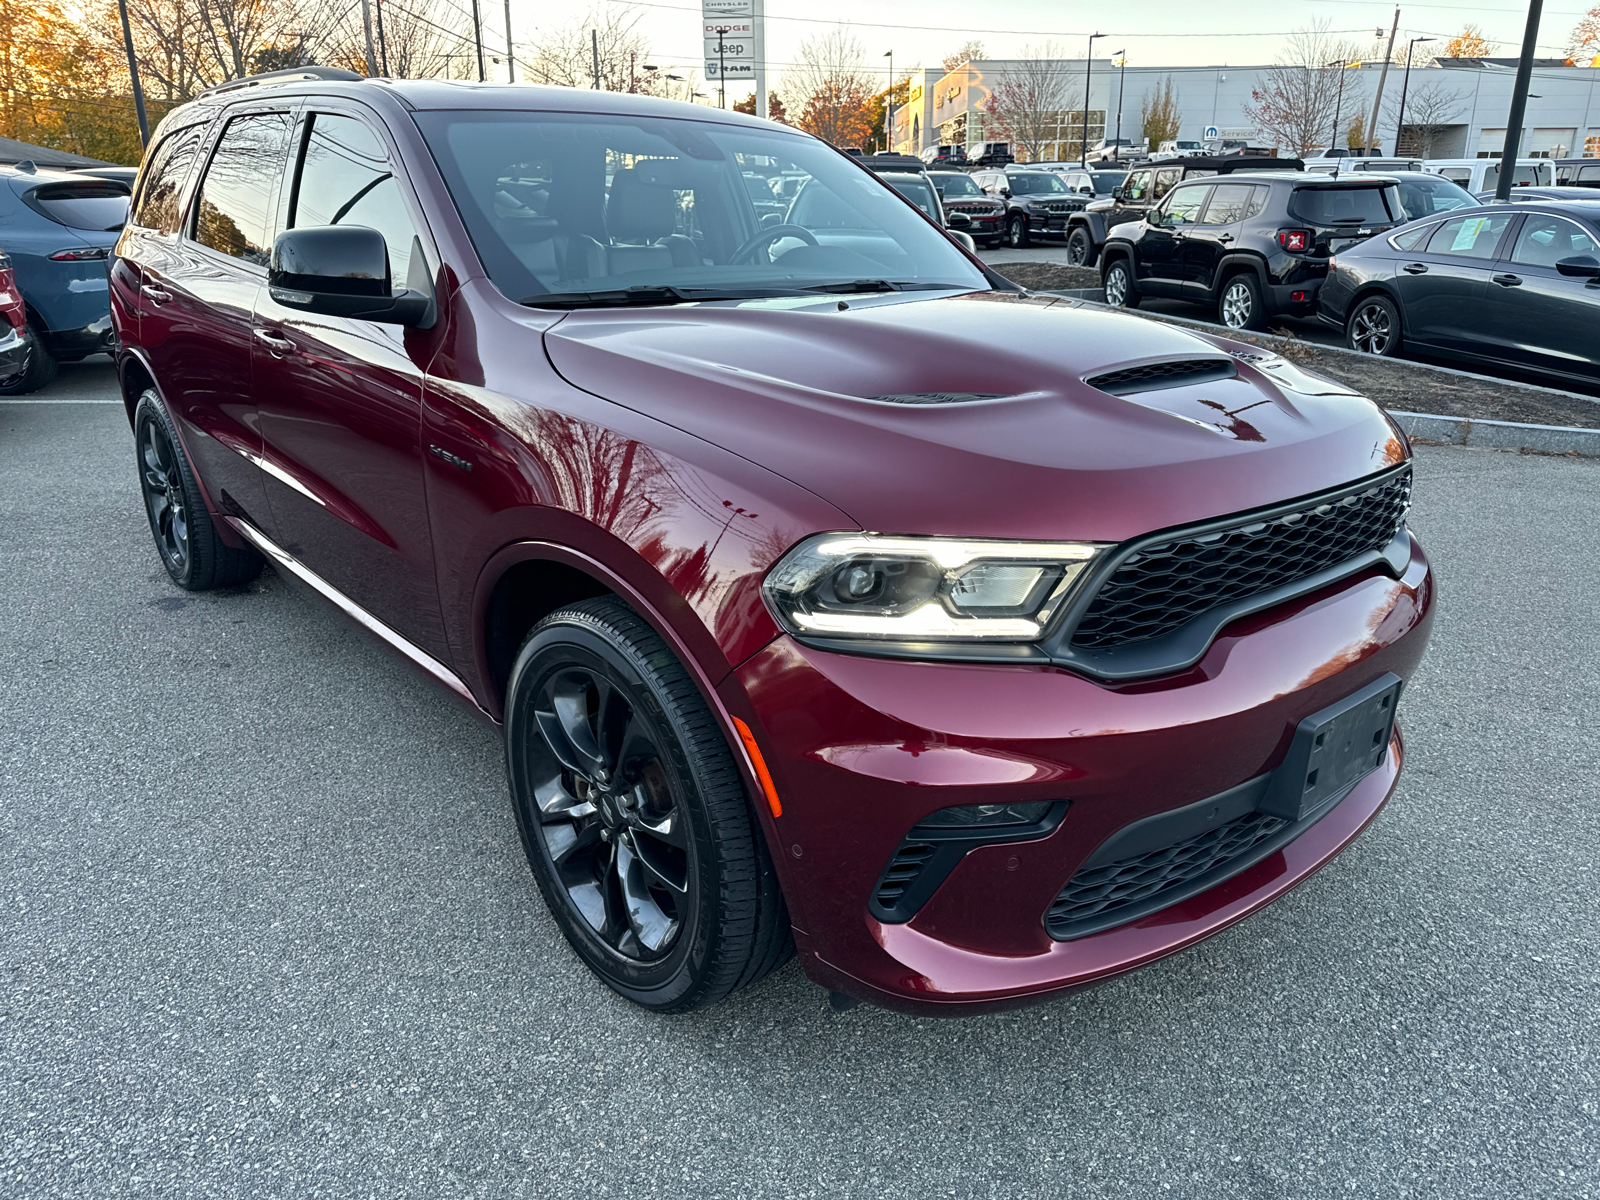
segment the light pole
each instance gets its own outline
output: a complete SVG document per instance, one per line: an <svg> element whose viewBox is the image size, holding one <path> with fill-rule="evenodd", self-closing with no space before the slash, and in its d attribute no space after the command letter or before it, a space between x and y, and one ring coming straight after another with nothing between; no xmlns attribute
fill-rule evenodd
<svg viewBox="0 0 1600 1200"><path fill-rule="evenodd" d="M1085 95L1082 122L1082 133L1080 153L1080 165L1087 167L1087 134L1090 98L1090 85L1092 70L1093 41L1108 36L1101 33L1097 33L1089 36L1085 78Z"/></svg>
<svg viewBox="0 0 1600 1200"><path fill-rule="evenodd" d="M1515 170L1529 90L1535 45L1542 12L1542 0L1530 0L1524 39L1519 60L1495 193L1497 202L1508 202Z"/></svg>
<svg viewBox="0 0 1600 1200"><path fill-rule="evenodd" d="M893 53L892 49L885 53L884 57L889 58L889 87L885 97L885 125L884 148L886 152L893 152L893 92L895 84L895 79L893 69Z"/></svg>
<svg viewBox="0 0 1600 1200"><path fill-rule="evenodd" d="M1396 157L1400 156L1400 143L1403 133L1403 127L1404 115L1413 50L1414 46L1419 43L1435 41L1433 37L1417 37L1409 40L1407 48L1407 55L1397 122L1395 150Z"/></svg>
<svg viewBox="0 0 1600 1200"><path fill-rule="evenodd" d="M128 64L137 120L141 139L141 147L148 147L149 131L142 86L132 39L126 0L119 0L119 10L124 39L124 46Z"/></svg>
<svg viewBox="0 0 1600 1200"><path fill-rule="evenodd" d="M724 38L726 33L731 31L732 27L720 25L715 27L718 38L719 88L719 107L725 108L725 47Z"/></svg>
<svg viewBox="0 0 1600 1200"><path fill-rule="evenodd" d="M1120 65L1118 103L1116 123L1115 146L1115 153L1117 162L1120 167L1120 155L1122 108L1125 89L1126 57L1126 49L1115 52L1120 56Z"/></svg>

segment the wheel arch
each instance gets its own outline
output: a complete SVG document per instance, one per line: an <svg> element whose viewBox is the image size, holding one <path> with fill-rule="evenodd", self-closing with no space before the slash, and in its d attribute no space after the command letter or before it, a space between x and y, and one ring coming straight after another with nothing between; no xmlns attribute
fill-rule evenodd
<svg viewBox="0 0 1600 1200"><path fill-rule="evenodd" d="M1341 316L1341 325L1348 325L1351 313L1358 304L1374 296L1380 296L1394 306L1401 327L1401 333L1404 334L1405 318L1404 310L1399 298L1387 285L1380 281L1369 281L1353 293Z"/></svg>
<svg viewBox="0 0 1600 1200"><path fill-rule="evenodd" d="M1215 282L1211 290L1212 300L1219 298L1228 281L1238 274L1248 271L1253 273L1264 294L1268 285L1268 274L1264 262L1252 254L1241 252L1235 252L1223 257L1218 265Z"/></svg>

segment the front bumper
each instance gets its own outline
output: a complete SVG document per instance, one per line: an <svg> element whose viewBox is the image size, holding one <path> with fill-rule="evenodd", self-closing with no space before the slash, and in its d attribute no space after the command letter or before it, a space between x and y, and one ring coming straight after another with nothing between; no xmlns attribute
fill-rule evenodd
<svg viewBox="0 0 1600 1200"><path fill-rule="evenodd" d="M803 969L821 985L891 1008L951 1014L1014 1006L1092 984L1177 951L1248 915L1302 881L1351 842L1393 792L1403 754L1396 734L1384 763L1290 842L1231 878L1158 912L1074 940L1053 940L1044 919L1063 886L1106 839L1136 821L1217 795L1280 765L1298 722L1390 672L1408 679L1425 649L1434 593L1426 558L1413 539L1409 563L1398 580L1381 568L1232 624L1193 668L1179 675L1108 686L1058 668L893 661L812 650L781 638L741 667L723 687L730 709L750 713L784 804L781 818L762 817L789 903ZM880 922L868 909L885 865L913 824L949 805L1068 801L1066 814L1047 836L973 848L908 922Z"/></svg>
<svg viewBox="0 0 1600 1200"><path fill-rule="evenodd" d="M16 330L6 323L0 321L0 387L14 383L27 369L30 355L30 346L28 340L21 331Z"/></svg>

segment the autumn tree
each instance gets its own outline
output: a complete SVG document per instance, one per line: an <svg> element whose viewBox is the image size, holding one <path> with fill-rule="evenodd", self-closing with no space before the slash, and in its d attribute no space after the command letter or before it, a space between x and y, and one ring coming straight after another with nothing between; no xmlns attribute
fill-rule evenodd
<svg viewBox="0 0 1600 1200"><path fill-rule="evenodd" d="M787 111L781 99L775 91L769 91L768 102L768 119L781 123L788 124ZM751 115L755 115L756 97L753 91L750 96L732 105L734 111Z"/></svg>
<svg viewBox="0 0 1600 1200"><path fill-rule="evenodd" d="M970 40L943 58L942 63L943 68L946 73L953 71L965 62L984 59L986 51L983 42L978 40Z"/></svg>
<svg viewBox="0 0 1600 1200"><path fill-rule="evenodd" d="M1565 52L1567 61L1573 65L1584 66L1593 65L1600 57L1600 5L1590 9L1574 28L1568 39Z"/></svg>
<svg viewBox="0 0 1600 1200"><path fill-rule="evenodd" d="M1360 98L1341 75L1344 64L1357 56L1356 46L1331 38L1324 21L1292 33L1277 64L1256 80L1244 109L1247 117L1268 140L1299 155L1333 137L1336 108L1348 103L1359 108Z"/></svg>
<svg viewBox="0 0 1600 1200"><path fill-rule="evenodd" d="M1492 56L1498 48L1496 44L1486 39L1480 26L1469 22L1463 27L1462 32L1447 42L1443 57L1466 58L1479 58Z"/></svg>
<svg viewBox="0 0 1600 1200"><path fill-rule="evenodd" d="M1024 47L1020 56L1008 65L992 87L985 105L986 130L1012 143L1013 153L1020 161L1039 161L1057 157L1055 150L1073 102L1071 79L1062 64L1065 52L1052 41L1041 45Z"/></svg>
<svg viewBox="0 0 1600 1200"><path fill-rule="evenodd" d="M801 128L838 146L857 146L867 141L872 130L871 101L875 86L865 66L865 53L859 41L845 29L836 28L803 41L793 64L785 71L780 90L788 112L797 112L796 123Z"/></svg>
<svg viewBox="0 0 1600 1200"><path fill-rule="evenodd" d="M1168 74L1154 89L1146 91L1141 101L1140 111L1141 131L1150 151L1158 150L1162 142L1178 138L1180 129L1181 114L1172 77Z"/></svg>

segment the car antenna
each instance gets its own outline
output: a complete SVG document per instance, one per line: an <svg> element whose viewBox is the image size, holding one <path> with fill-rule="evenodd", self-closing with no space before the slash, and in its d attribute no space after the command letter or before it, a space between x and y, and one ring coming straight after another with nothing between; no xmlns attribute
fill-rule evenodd
<svg viewBox="0 0 1600 1200"><path fill-rule="evenodd" d="M15 164L14 169L20 173L37 174L37 169L35 162L31 160L23 160Z"/></svg>

